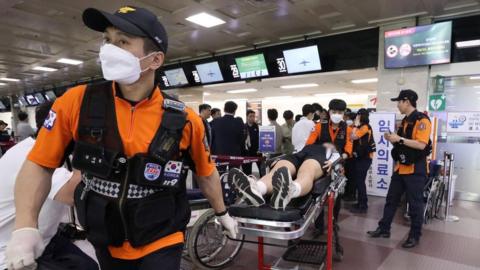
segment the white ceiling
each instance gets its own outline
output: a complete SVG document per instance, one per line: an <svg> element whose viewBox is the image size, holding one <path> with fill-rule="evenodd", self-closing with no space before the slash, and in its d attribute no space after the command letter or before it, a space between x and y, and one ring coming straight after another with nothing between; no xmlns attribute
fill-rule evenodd
<svg viewBox="0 0 480 270"><path fill-rule="evenodd" d="M18 84L10 82L5 86L0 86L0 95L32 89L37 89L55 84L65 84L78 80L100 75L100 70L96 60L101 40L101 35L86 28L81 21L81 12L88 7L94 7L112 12L121 6L129 4L148 8L157 14L166 27L170 38L167 59L171 61L186 60L201 56L233 50L250 48L255 44L270 44L292 40L306 35L317 36L368 27L374 27L389 20L417 16L436 16L466 12L478 13L480 9L479 0L290 0L174 0L101 1L85 0L80 1L62 0L1 0L0 8L0 77L4 76L22 79ZM190 23L184 18L200 12L207 12L224 20L226 24L208 29ZM61 56L83 60L85 64L78 66L71 66L55 63ZM48 73L31 70L37 66L45 66L60 69L56 72Z"/></svg>

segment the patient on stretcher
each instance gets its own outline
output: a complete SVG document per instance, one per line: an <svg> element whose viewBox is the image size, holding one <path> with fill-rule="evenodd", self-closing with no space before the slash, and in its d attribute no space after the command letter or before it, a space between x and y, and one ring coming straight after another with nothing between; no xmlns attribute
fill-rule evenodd
<svg viewBox="0 0 480 270"><path fill-rule="evenodd" d="M328 143L323 144L314 144L305 146L300 152L285 156L275 163L273 167L268 174L258 180L246 175L240 170L236 168L230 170L228 176L228 181L236 191L240 199L244 200L248 204L254 206L259 206L265 204L264 195L271 194L270 203L271 208L284 210L292 199L306 195L312 190L314 181L321 178L330 171L332 163L340 158L340 154L335 150L335 145Z"/></svg>

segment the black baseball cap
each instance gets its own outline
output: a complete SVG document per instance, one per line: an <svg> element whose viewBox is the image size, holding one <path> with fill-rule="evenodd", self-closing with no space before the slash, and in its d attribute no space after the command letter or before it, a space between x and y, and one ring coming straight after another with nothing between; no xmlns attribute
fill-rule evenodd
<svg viewBox="0 0 480 270"><path fill-rule="evenodd" d="M166 53L168 46L168 37L165 28L158 20L155 14L146 9L132 6L125 6L120 8L113 14L93 8L87 8L82 15L83 21L85 25L95 31L104 32L107 27L112 26L128 34L136 36L149 38L159 47L160 51Z"/></svg>
<svg viewBox="0 0 480 270"><path fill-rule="evenodd" d="M410 89L404 89L406 90L401 90L398 97L394 98L391 98L391 101L410 100L408 101L414 102L418 100L418 96L416 92Z"/></svg>
<svg viewBox="0 0 480 270"><path fill-rule="evenodd" d="M8 124L2 120L0 120L0 125L3 125L8 126Z"/></svg>
<svg viewBox="0 0 480 270"><path fill-rule="evenodd" d="M340 99L332 99L329 103L329 109L332 110L345 111L347 109L347 105L345 101Z"/></svg>

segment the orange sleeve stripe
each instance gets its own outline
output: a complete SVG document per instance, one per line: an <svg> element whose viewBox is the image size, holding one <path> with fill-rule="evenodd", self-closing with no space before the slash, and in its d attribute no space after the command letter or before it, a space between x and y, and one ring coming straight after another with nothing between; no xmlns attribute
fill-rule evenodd
<svg viewBox="0 0 480 270"><path fill-rule="evenodd" d="M109 246L108 248L110 253L112 257L119 259L128 260L134 260L139 259L160 249L179 244L184 242L184 234L181 232L177 232L159 239L147 245L140 247L133 248L128 241L125 241L121 247L117 247Z"/></svg>
<svg viewBox="0 0 480 270"><path fill-rule="evenodd" d="M311 133L308 139L307 140L306 145L309 145L314 144L320 135L321 133L321 124L316 122L314 130Z"/></svg>

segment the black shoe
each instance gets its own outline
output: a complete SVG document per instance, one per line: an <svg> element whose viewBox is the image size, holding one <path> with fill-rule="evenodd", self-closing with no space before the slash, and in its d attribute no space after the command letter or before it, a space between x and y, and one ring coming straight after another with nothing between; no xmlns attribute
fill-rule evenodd
<svg viewBox="0 0 480 270"><path fill-rule="evenodd" d="M291 175L287 167L281 167L275 171L272 177L272 184L273 188L272 195L270 199L270 206L275 209L282 209L284 210L292 198L292 180Z"/></svg>
<svg viewBox="0 0 480 270"><path fill-rule="evenodd" d="M248 205L252 205L257 207L261 205L266 204L260 192L254 188L255 180L250 178L246 175L240 170L236 168L234 168L229 171L228 176L228 180L233 186L237 193L239 197L243 199Z"/></svg>
<svg viewBox="0 0 480 270"><path fill-rule="evenodd" d="M390 232L386 231L383 231L379 228L378 228L374 231L368 231L367 233L370 237L375 238L390 238Z"/></svg>
<svg viewBox="0 0 480 270"><path fill-rule="evenodd" d="M403 248L412 248L418 245L419 241L420 240L414 237L408 237L408 238L402 245Z"/></svg>
<svg viewBox="0 0 480 270"><path fill-rule="evenodd" d="M367 208L365 207L360 207L356 206L358 207L352 207L350 210L351 213L358 214L366 214L367 212Z"/></svg>

